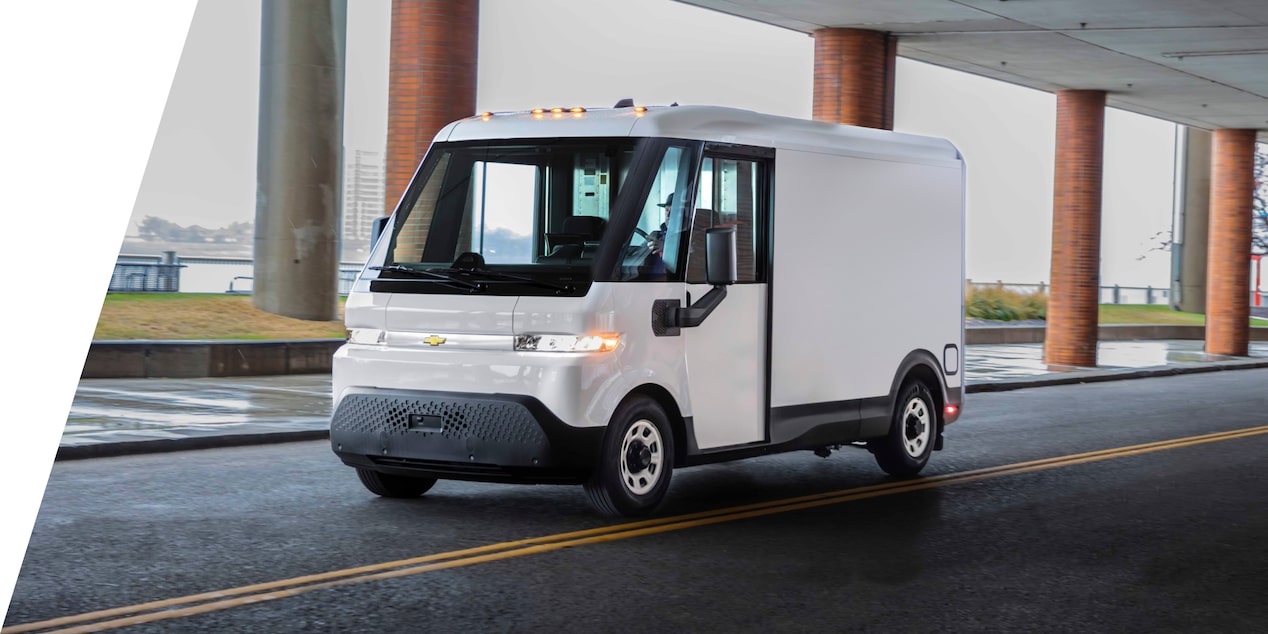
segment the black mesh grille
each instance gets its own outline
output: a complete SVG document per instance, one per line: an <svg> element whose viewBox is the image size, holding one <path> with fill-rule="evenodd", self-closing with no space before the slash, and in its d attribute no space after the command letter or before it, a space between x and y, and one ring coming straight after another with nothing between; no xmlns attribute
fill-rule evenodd
<svg viewBox="0 0 1268 634"><path fill-rule="evenodd" d="M424 437L439 436L450 440L477 439L484 442L542 446L547 445L547 438L526 407L517 403L490 401L430 400L405 395L365 394L350 394L341 401L332 419L332 431L344 431L356 433L379 432L396 435L418 434ZM439 430L410 430L409 425L411 415L439 417L443 422Z"/></svg>

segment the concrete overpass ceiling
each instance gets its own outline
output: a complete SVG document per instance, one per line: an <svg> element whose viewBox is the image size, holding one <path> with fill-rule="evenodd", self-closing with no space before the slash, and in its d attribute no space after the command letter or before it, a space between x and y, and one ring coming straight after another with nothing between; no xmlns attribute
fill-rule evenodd
<svg viewBox="0 0 1268 634"><path fill-rule="evenodd" d="M901 56L1045 91L1068 89L1106 89L1110 106L1202 128L1247 128L1260 130L1259 140L1268 141L1268 6L1268 0L1062 0L902 0L679 0L680 2L807 33L826 27L849 27L896 33Z"/></svg>

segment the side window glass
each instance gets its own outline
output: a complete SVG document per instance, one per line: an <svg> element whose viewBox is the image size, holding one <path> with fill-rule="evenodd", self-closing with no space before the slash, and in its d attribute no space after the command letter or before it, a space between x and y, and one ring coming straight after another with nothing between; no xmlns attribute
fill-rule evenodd
<svg viewBox="0 0 1268 634"><path fill-rule="evenodd" d="M690 283L706 283L706 230L711 227L736 226L738 282L764 281L764 272L759 271L764 205L761 197L765 175L764 164L759 161L706 156L702 162L696 199L696 206L689 244L686 280Z"/></svg>
<svg viewBox="0 0 1268 634"><path fill-rule="evenodd" d="M690 179L691 152L685 147L671 146L666 150L644 203L642 212L626 250L622 271L622 280L681 280L680 257L684 248L690 219L685 202Z"/></svg>

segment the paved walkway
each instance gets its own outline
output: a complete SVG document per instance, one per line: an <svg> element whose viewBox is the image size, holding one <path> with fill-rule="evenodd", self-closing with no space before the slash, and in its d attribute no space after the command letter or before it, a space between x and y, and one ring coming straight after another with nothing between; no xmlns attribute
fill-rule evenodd
<svg viewBox="0 0 1268 634"><path fill-rule="evenodd" d="M79 384L61 441L60 458L283 441L323 437L328 427L331 400L329 375L289 375L283 376L181 379L84 379ZM965 370L970 392L1023 388L1047 384L1120 379L1167 373L1268 366L1268 343L1251 343L1250 358L1224 357L1202 353L1203 341L1100 342L1097 355L1102 366L1095 369L1046 366L1042 361L1042 344L968 345L965 356Z"/></svg>

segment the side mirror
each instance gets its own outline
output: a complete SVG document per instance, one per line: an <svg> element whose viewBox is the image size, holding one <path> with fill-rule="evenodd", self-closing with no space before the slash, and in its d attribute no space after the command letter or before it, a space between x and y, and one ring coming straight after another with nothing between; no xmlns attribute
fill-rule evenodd
<svg viewBox="0 0 1268 634"><path fill-rule="evenodd" d="M737 280L736 231L735 226L710 228L706 230L706 279L709 284L715 286L724 286L734 284Z"/></svg>
<svg viewBox="0 0 1268 634"><path fill-rule="evenodd" d="M382 216L377 218L372 222L371 233L371 239L370 246L373 247L377 242L380 236L385 228L391 217L389 216Z"/></svg>

